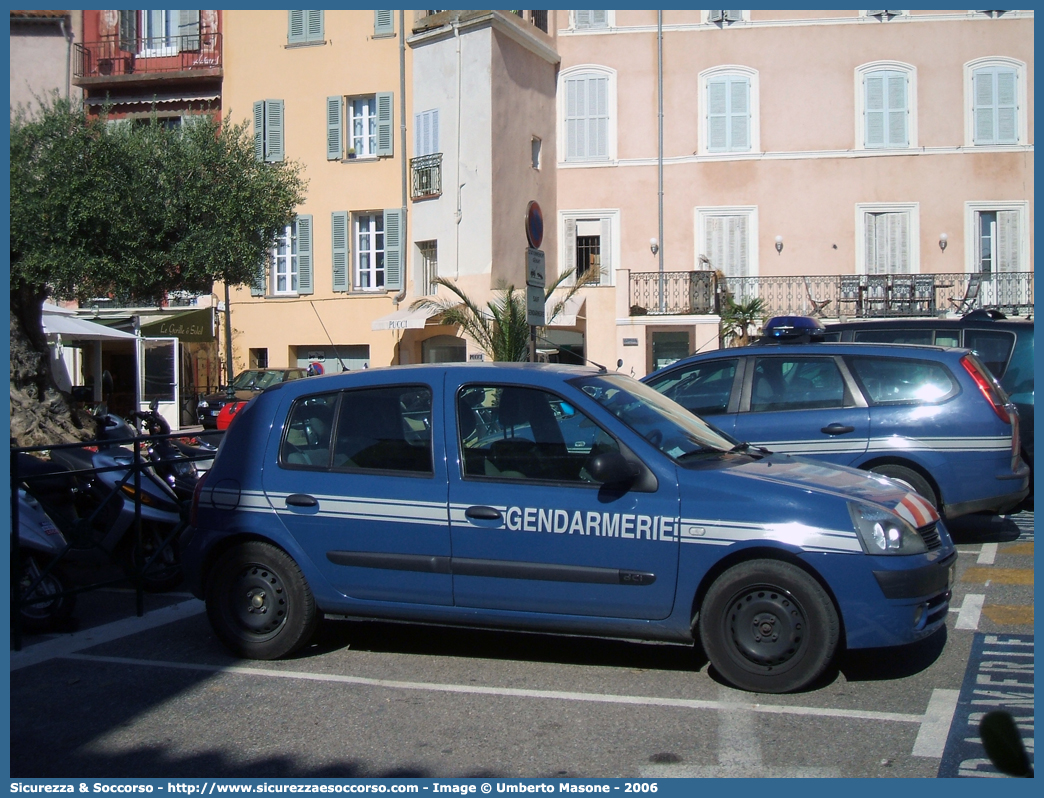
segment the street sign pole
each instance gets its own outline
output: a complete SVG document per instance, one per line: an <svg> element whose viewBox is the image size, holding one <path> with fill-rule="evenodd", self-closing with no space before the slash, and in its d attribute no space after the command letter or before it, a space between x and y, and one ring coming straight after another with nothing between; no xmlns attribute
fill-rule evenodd
<svg viewBox="0 0 1044 798"><path fill-rule="evenodd" d="M542 250L531 247L526 250L527 312L527 320L530 326L530 335L529 358L530 362L536 362L537 349L536 344L536 327L545 325L545 297L544 293L545 279L545 256Z"/></svg>

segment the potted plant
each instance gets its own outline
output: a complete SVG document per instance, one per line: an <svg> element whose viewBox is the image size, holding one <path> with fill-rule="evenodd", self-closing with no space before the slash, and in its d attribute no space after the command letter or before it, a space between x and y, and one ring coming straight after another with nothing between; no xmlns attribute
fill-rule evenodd
<svg viewBox="0 0 1044 798"><path fill-rule="evenodd" d="M347 155L348 159L356 159L356 151L354 147L349 147L347 150Z"/></svg>

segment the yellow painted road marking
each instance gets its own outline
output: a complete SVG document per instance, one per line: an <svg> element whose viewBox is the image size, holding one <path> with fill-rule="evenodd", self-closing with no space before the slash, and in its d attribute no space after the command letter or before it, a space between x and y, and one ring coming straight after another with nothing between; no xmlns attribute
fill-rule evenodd
<svg viewBox="0 0 1044 798"><path fill-rule="evenodd" d="M1034 556L1034 542L1024 542L1005 547L1002 550L1004 554Z"/></svg>
<svg viewBox="0 0 1044 798"><path fill-rule="evenodd" d="M962 576L961 581L975 583L984 583L1032 585L1034 582L1033 569L1013 569L990 567L969 567Z"/></svg>
<svg viewBox="0 0 1044 798"><path fill-rule="evenodd" d="M1034 621L1034 608L1030 605L1021 606L987 605L982 608L981 613L995 623L1003 625L1032 625Z"/></svg>

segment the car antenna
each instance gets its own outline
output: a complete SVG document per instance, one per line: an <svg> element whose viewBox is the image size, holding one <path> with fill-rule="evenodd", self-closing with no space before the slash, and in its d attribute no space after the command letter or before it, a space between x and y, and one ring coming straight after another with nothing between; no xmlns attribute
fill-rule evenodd
<svg viewBox="0 0 1044 798"><path fill-rule="evenodd" d="M573 352L570 352L570 354L578 356L586 362L598 368L601 373L607 373L607 368L603 365L596 362L582 355L577 355ZM543 343L548 344L555 348L558 353L561 354L562 350L559 346L552 341L541 336L539 336L539 340Z"/></svg>

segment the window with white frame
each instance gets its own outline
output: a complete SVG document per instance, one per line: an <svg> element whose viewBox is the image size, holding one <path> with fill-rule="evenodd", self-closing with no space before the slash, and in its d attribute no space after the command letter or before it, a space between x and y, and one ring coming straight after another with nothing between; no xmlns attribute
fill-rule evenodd
<svg viewBox="0 0 1044 798"><path fill-rule="evenodd" d="M585 278L588 285L613 285L617 259L615 255L619 246L619 210L593 210L588 212L580 211L562 212L560 216L562 228L560 261L563 265L563 269L571 272L565 284L574 284L578 278Z"/></svg>
<svg viewBox="0 0 1044 798"><path fill-rule="evenodd" d="M363 291L376 291L385 289L385 245L384 216L381 212L357 214L353 218L354 226L355 277L354 284L356 289Z"/></svg>
<svg viewBox="0 0 1044 798"><path fill-rule="evenodd" d="M324 10L289 10L288 15L288 45L324 43Z"/></svg>
<svg viewBox="0 0 1044 798"><path fill-rule="evenodd" d="M416 241L419 258L419 271L418 278L415 282L416 291L418 295L437 295L438 285L434 282L438 275L438 253L437 240Z"/></svg>
<svg viewBox="0 0 1044 798"><path fill-rule="evenodd" d="M916 203L897 204L857 204L857 272L864 274L902 274L919 273L919 211Z"/></svg>
<svg viewBox="0 0 1044 798"><path fill-rule="evenodd" d="M861 66L856 70L857 120L857 147L861 149L875 149L906 148L916 146L916 72L912 66L895 62L878 62Z"/></svg>
<svg viewBox="0 0 1044 798"><path fill-rule="evenodd" d="M1022 109L1026 108L1026 70L1023 62L1005 58L984 58L965 64L966 120L966 143L972 146L986 146L1026 144L1028 127Z"/></svg>
<svg viewBox="0 0 1044 798"><path fill-rule="evenodd" d="M393 116L394 98L392 92L379 92L375 94L351 97L329 96L326 101L327 155L328 160L393 156Z"/></svg>
<svg viewBox="0 0 1044 798"><path fill-rule="evenodd" d="M270 253L268 266L270 295L275 296L312 294L312 217L308 215L299 215L280 232ZM259 285L251 289L253 294L260 295Z"/></svg>
<svg viewBox="0 0 1044 798"><path fill-rule="evenodd" d="M562 121L562 160L569 162L610 161L615 155L615 74L606 69L589 67L570 71L561 77L560 114Z"/></svg>
<svg viewBox="0 0 1044 798"><path fill-rule="evenodd" d="M713 24L723 27L736 22L749 21L749 10L706 10L701 12L701 22Z"/></svg>
<svg viewBox="0 0 1044 798"><path fill-rule="evenodd" d="M606 10L572 10L573 25L576 30L582 30L605 29L609 26L609 16L611 12Z"/></svg>
<svg viewBox="0 0 1044 798"><path fill-rule="evenodd" d="M354 149L354 154L359 157L376 156L377 130L377 105L375 96L350 98L348 102L349 123L350 135L349 147Z"/></svg>
<svg viewBox="0 0 1044 798"><path fill-rule="evenodd" d="M439 110L436 108L415 114L415 123L414 127L415 137L414 156L419 157L441 152L439 145Z"/></svg>
<svg viewBox="0 0 1044 798"><path fill-rule="evenodd" d="M699 73L700 87L701 133L697 150L701 154L760 151L760 129L758 117L759 93L759 79L757 71L746 67L732 65L718 67Z"/></svg>
<svg viewBox="0 0 1044 798"><path fill-rule="evenodd" d="M967 268L968 273L980 272L988 279L996 274L1029 271L1028 260L1028 233L1027 229L1028 203L1022 201L1009 203L983 202L971 202L966 204Z"/></svg>
<svg viewBox="0 0 1044 798"><path fill-rule="evenodd" d="M128 10L119 12L120 49L146 57L161 57L175 55L180 51L194 51L200 48L200 10Z"/></svg>
<svg viewBox="0 0 1044 798"><path fill-rule="evenodd" d="M755 206L698 208L696 212L697 269L709 269L724 274L729 291L737 301L744 301L756 295L755 281L746 279L758 276L757 239L757 211Z"/></svg>
<svg viewBox="0 0 1044 798"><path fill-rule="evenodd" d="M905 15L910 12L906 10L865 10L861 12L864 17L877 19L877 20L886 22L895 17Z"/></svg>

